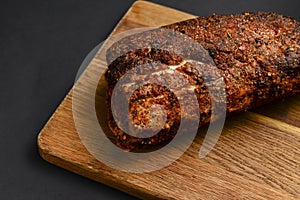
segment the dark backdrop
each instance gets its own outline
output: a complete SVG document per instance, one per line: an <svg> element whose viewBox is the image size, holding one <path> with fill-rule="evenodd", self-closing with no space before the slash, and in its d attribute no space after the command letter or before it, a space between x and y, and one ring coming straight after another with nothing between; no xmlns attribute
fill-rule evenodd
<svg viewBox="0 0 300 200"><path fill-rule="evenodd" d="M120 199L136 199L131 196L101 184L92 181L47 163L38 156L36 140L38 133L72 86L78 68L85 57L91 49L106 38L123 15L133 2L132 0L115 0L109 1L91 0L66 0L52 1L12 0L6 1L2 0L0 4L0 131L0 155L1 159L0 168L0 199ZM175 0L165 1L154 0L152 1L198 15L207 15L214 12L219 14L228 13L235 13L245 11L273 11L291 16L300 21L300 1L296 0L234 0L187 0L181 1Z"/></svg>

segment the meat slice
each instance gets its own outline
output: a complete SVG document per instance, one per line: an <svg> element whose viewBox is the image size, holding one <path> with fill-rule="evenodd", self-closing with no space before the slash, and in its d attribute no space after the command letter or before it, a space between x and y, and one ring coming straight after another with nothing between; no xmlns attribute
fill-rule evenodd
<svg viewBox="0 0 300 200"><path fill-rule="evenodd" d="M129 151L137 151L150 149L164 145L171 141L183 120L191 126L184 131L191 131L210 122L211 118L211 108L212 102L226 103L227 115L244 112L250 109L300 92L300 29L299 22L291 18L274 13L260 13L246 13L234 15L214 15L192 19L165 26L160 28L126 37L112 45L107 53L107 60L110 64L105 74L108 85L107 92L108 117L109 127L115 135L115 141L118 146ZM112 104L111 100L115 86L129 72L127 83L120 87L123 93L129 95L129 107L118 107L118 103L114 103L117 113L113 113L111 108ZM187 104L184 109L180 106L178 95L183 97L186 102L193 102L187 91L193 91L197 97L200 118L200 122L196 121L197 116L193 112L193 105ZM203 52L194 50L192 45L184 45L181 39L164 34L166 29L180 35L187 40L192 40L203 47ZM225 97L216 98L211 95L214 90L225 90ZM115 120L114 115L124 115L124 120ZM157 47L163 43L166 47L171 47L172 51ZM119 127L129 126L130 135ZM135 49L129 49L137 42L141 48ZM125 115L124 109L129 109L129 116ZM128 101L120 97L118 102ZM168 85L175 88L176 92L166 86ZM136 89L134 85L142 85ZM139 128L145 131L138 132Z"/></svg>

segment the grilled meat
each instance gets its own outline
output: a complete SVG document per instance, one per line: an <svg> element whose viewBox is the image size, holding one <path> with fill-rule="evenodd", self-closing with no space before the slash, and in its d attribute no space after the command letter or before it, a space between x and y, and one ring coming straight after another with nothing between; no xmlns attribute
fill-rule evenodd
<svg viewBox="0 0 300 200"><path fill-rule="evenodd" d="M107 54L107 59L110 64L105 75L108 85L107 93L108 117L109 126L115 135L117 145L126 150L137 151L168 143L176 134L181 122L181 116L185 113L184 121L190 123L190 129L209 123L211 119L211 101L227 103L227 115L243 112L275 100L284 98L300 92L300 29L299 22L291 18L273 13L246 13L234 15L214 15L192 19L165 26L160 28L126 37L111 46ZM130 70L131 75L128 79L130 84L123 85L123 92L130 94L129 103L129 120L137 129L146 126L150 129L157 130L157 134L147 138L148 129L134 136L126 133L120 128L127 120L115 122L111 108L111 99L114 88L120 79ZM166 87L168 83L174 88L189 102L189 96L186 91L194 91L197 98L200 115L200 122L195 121L196 116L188 109L193 107L188 105L183 111L176 95L170 88ZM163 30L172 30L186 38L190 38L201 45L205 50L204 54L210 55L211 60L205 55L197 55L200 51L194 51L189 47L182 45L182 41L174 37L166 36ZM218 80L225 82L226 99L212 99L209 89L218 90ZM174 51L156 48L155 44L164 42L172 47ZM133 45L137 41L143 48L128 51L128 46ZM144 81L150 81L154 84L146 84L142 87L134 88L133 86ZM168 114L166 118L158 117L151 119L151 115L163 116L164 112ZM204 77L209 75L212 82L207 82ZM124 109L116 105L117 109L121 114ZM151 109L153 105L161 105L156 109ZM194 62L195 58L200 58L200 62ZM150 71L155 73L148 77ZM216 66L216 70L212 70L212 66ZM119 101L127 101L120 97ZM166 121L161 126L160 121ZM113 55L120 55L116 59ZM140 64L144 67L136 67ZM174 76L179 77L175 81ZM182 77L189 83L184 82ZM156 84L158 82L167 84ZM180 52L184 52L184 57ZM177 51L180 47L181 51Z"/></svg>

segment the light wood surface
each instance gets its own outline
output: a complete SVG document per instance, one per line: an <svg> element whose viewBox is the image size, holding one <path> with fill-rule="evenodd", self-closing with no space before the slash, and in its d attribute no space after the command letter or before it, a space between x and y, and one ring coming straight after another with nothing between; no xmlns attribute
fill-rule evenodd
<svg viewBox="0 0 300 200"><path fill-rule="evenodd" d="M71 90L40 133L38 139L38 144L40 155L49 162L76 173L89 178L116 188L141 198L186 199L300 199L300 96L298 95L281 102L276 102L250 112L231 117L226 122L225 127L219 140L214 149L203 159L198 159L198 154L203 138L200 133L186 153L171 165L155 172L140 174L128 173L109 168L94 158L86 149L81 142L75 128L72 112L72 90ZM132 6L114 30L112 34L139 27L160 26L195 17L194 16L172 9L144 1L137 1ZM98 81L97 70L105 66L99 54L97 54L77 83L81 85L84 91L89 89L92 80ZM105 88L105 83L100 81L99 91L100 99L104 100ZM83 95L81 101L84 106L87 97ZM104 113L106 107L102 105Z"/></svg>

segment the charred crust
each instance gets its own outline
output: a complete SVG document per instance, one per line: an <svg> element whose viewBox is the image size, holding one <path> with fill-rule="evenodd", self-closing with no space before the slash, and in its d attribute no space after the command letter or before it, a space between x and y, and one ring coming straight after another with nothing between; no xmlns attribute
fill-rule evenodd
<svg viewBox="0 0 300 200"><path fill-rule="evenodd" d="M300 24L292 18L273 13L260 12L256 13L245 12L237 15L213 15L206 17L201 17L161 27L163 28L177 31L193 39L201 44L212 58L225 83L227 108L227 115L246 111L254 107L263 105L271 101L289 96L300 92ZM176 97L168 90L159 86L151 86L150 93L144 94L143 88L135 92L130 101L133 107L141 99L150 99L158 95L163 95L165 100L157 103L163 104L170 113L167 123L157 135L146 139L130 136L120 130L112 117L111 110L109 114L109 125L116 137L116 144L122 148L131 151L138 151L155 147L166 144L174 137L180 122L179 118L180 110ZM118 58L111 60L110 54L115 54L130 44L132 40L138 39L147 47L147 41L142 39L150 32L147 32L126 38L126 42L121 42L111 47L108 53L108 61L112 61L104 75L108 83L107 99L109 109L111 93L118 80L129 70L140 64L158 61L167 65L176 65L181 63L185 58L170 52L154 48L148 48L125 52ZM201 74L195 65L188 63L176 69L188 79L190 84L194 86L199 105L201 120L199 127L209 122L211 114L211 101L207 86ZM156 43L161 43L167 41L165 37L160 35L159 29L151 32ZM131 114L134 118L138 118L137 108L133 108ZM180 48L178 41L169 41L175 44ZM141 71L136 73L145 73Z"/></svg>

